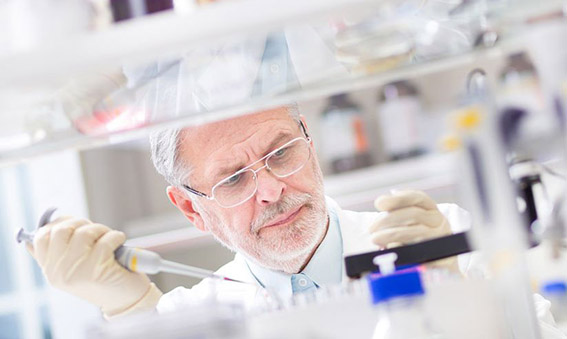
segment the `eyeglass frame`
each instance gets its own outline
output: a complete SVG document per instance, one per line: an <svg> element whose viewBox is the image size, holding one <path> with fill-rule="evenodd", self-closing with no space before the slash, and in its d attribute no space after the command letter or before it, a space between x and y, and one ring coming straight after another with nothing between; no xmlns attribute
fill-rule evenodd
<svg viewBox="0 0 567 339"><path fill-rule="evenodd" d="M281 149L298 140L301 139L305 140L308 145L312 140L312 139L307 132L306 128L302 121L299 121L300 127L305 137L298 137L291 140L271 151L261 158L255 161L251 164L218 181L215 185L212 186L211 191L212 196L210 196L205 193L192 188L186 184L181 186L190 193L191 193L208 200L215 200L222 208L232 208L243 204L256 194L258 188L257 179L257 173L262 169L266 168L278 178L283 178L288 177L300 171L311 157L311 149L309 149L309 156L306 162L299 168L284 176L280 176L273 172L268 164L268 159ZM228 178L246 171L252 171L254 180L256 186L252 194L247 198L236 204L228 206L223 206L218 200L214 198L214 189ZM256 170L252 169L251 167L262 161L264 161L264 165Z"/></svg>

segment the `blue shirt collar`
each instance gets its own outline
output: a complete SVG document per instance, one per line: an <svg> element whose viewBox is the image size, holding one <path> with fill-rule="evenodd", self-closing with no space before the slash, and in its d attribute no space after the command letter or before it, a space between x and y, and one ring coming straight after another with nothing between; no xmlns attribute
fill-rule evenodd
<svg viewBox="0 0 567 339"><path fill-rule="evenodd" d="M326 235L309 262L302 272L306 275L318 286L337 284L342 281L344 267L343 258L343 244L339 221L336 209L331 205L327 199L326 203L329 217L329 226ZM252 274L260 284L262 286L275 292L282 298L287 298L291 297L292 293L291 279L292 275L279 271L271 270L263 267L252 260L246 259L247 264Z"/></svg>

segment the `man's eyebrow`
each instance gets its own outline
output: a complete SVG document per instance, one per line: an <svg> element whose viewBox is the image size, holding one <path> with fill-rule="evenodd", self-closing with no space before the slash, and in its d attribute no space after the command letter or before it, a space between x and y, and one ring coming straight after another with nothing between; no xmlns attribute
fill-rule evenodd
<svg viewBox="0 0 567 339"><path fill-rule="evenodd" d="M292 136L292 134L288 132L279 132L276 137L272 140L268 146L267 146L263 155L264 155L272 151L281 144L285 141L289 141Z"/></svg>
<svg viewBox="0 0 567 339"><path fill-rule="evenodd" d="M214 178L218 180L225 178L225 177L234 173L240 169L244 168L246 165L240 163L236 165L232 165L221 167L218 172L214 174Z"/></svg>
<svg viewBox="0 0 567 339"><path fill-rule="evenodd" d="M214 175L215 179L222 179L229 175L230 175L247 166L249 164L238 163L240 164L220 167L219 171ZM277 147L287 139L291 138L292 134L288 132L279 132L276 136L265 149L264 154L263 152L262 157Z"/></svg>

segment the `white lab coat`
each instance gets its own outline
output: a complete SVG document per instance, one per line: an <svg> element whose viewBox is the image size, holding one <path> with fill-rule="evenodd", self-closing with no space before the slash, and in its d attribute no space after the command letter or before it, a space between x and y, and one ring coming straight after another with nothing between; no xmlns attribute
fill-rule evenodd
<svg viewBox="0 0 567 339"><path fill-rule="evenodd" d="M191 304L197 304L214 293L217 300L232 302L240 302L250 307L256 304L259 298L264 297L259 288L250 285L219 281L214 282L209 279L205 279L190 289L183 287L178 287L162 296L157 307L158 312L169 312ZM367 230L373 221L379 216L380 212L355 212L341 209L333 200L328 198L327 202L328 206L336 211L339 221L343 244L343 255L349 255L378 250L377 246L373 244ZM543 338L548 339L563 338L567 337L555 328L555 324L551 314L549 302L539 295L535 295L536 311L542 327ZM241 254L236 254L234 260L221 267L217 272L218 274L260 286L249 269L245 259ZM448 220L454 232L464 231L471 227L472 220L468 212L454 204L439 204L438 208ZM462 271L467 271L469 262L468 255L464 255L459 258L459 266ZM343 280L347 278L345 274Z"/></svg>

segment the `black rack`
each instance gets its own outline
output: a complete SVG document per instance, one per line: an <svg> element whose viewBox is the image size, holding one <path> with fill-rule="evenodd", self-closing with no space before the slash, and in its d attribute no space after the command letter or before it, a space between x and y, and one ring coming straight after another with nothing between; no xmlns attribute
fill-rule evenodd
<svg viewBox="0 0 567 339"><path fill-rule="evenodd" d="M406 266L420 264L470 252L472 249L469 243L467 232L462 232L409 245L383 250L364 253L345 257L346 274L351 278L359 278L362 274L372 272L379 272L379 268L372 262L375 256L393 252L397 254L398 258L395 262L396 267Z"/></svg>

